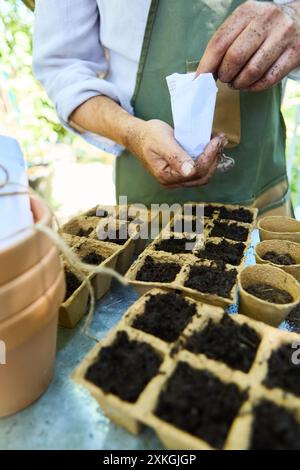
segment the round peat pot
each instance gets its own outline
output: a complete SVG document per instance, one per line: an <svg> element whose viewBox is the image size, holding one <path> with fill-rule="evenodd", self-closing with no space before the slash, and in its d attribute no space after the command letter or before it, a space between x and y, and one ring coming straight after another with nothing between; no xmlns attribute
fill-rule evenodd
<svg viewBox="0 0 300 470"><path fill-rule="evenodd" d="M54 245L52 241L45 235L37 231L32 228L28 228L21 237L17 240L8 248L0 250L0 286L8 283L22 274L39 262L49 251ZM49 210L45 203L40 199L32 195L31 200L31 206L34 217L36 223L43 221L46 225L51 226L52 218Z"/></svg>
<svg viewBox="0 0 300 470"><path fill-rule="evenodd" d="M295 219L290 218L283 216L269 216L262 219L258 221L258 227L261 241L275 239L292 241L293 242L300 243L300 222Z"/></svg>
<svg viewBox="0 0 300 470"><path fill-rule="evenodd" d="M276 267L268 265L256 265L245 268L238 276L239 290L239 312L256 320L261 321L273 326L277 327L283 322L290 312L300 301L300 287L294 277L282 270ZM270 302L261 299L247 292L247 288L254 285L268 285L290 294L293 300L292 302L282 304Z"/></svg>
<svg viewBox="0 0 300 470"><path fill-rule="evenodd" d="M25 408L35 401L47 388L52 378L55 360L58 317L59 307L64 297L65 289L65 279L62 271L54 283L46 293L33 304L20 313L1 322L0 323L0 417L11 415Z"/></svg>
<svg viewBox="0 0 300 470"><path fill-rule="evenodd" d="M53 284L59 275L63 270L59 254L55 246L53 246L43 259L27 271L8 283L0 287L0 303L1 307L0 312L0 322L12 315L14 315L28 307L40 298Z"/></svg>
<svg viewBox="0 0 300 470"><path fill-rule="evenodd" d="M296 280L300 281L300 245L296 243L284 240L266 240L256 245L255 250L256 263L261 264L268 264L280 268L286 272L292 275ZM264 259L264 256L268 253L275 253L278 255L288 255L295 260L295 264L277 264L273 261Z"/></svg>

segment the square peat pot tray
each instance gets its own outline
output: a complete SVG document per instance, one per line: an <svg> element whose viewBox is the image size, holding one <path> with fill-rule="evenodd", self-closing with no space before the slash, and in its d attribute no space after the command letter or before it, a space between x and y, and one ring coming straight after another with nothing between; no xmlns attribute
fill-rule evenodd
<svg viewBox="0 0 300 470"><path fill-rule="evenodd" d="M118 324L103 341L97 344L75 371L73 375L74 380L88 389L110 419L130 432L138 435L144 426L152 428L166 448L178 450L231 449L300 449L300 369L291 362L293 342L300 340L299 335L279 330L241 315L229 315L220 307L207 304L184 295L182 291L170 291L163 289L154 289L142 296L129 309Z"/></svg>

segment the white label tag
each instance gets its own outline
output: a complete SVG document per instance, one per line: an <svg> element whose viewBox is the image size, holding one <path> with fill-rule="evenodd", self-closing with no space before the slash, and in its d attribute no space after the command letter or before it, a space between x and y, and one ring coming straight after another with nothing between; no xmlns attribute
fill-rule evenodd
<svg viewBox="0 0 300 470"><path fill-rule="evenodd" d="M175 132L175 138L188 154L194 159L198 158L203 152L209 141L210 143L216 103L217 92L218 90L212 74L203 74L195 79L195 73L183 74L176 73L166 78L170 93Z"/></svg>
<svg viewBox="0 0 300 470"><path fill-rule="evenodd" d="M6 169L8 182L4 187L0 187L0 249L4 249L17 240L14 234L18 239L21 235L16 235L20 230L32 227L33 223L33 217L30 206L30 200L28 195L1 196L1 194L9 192L23 192L28 186L28 181L26 173L26 165L20 148L16 141L6 137L0 136L0 165ZM0 169L0 180L3 185L4 179L4 171ZM23 232L22 237L25 236Z"/></svg>

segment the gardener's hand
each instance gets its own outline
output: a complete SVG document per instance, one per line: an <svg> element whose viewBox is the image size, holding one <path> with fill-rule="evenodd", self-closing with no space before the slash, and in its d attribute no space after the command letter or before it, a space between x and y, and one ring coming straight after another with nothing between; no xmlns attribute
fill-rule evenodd
<svg viewBox="0 0 300 470"><path fill-rule="evenodd" d="M137 156L144 166L155 178L162 186L168 189L173 189L179 187L195 187L207 184L216 170L225 145L227 144L227 139L221 134L212 139L202 155L194 162L191 157L187 154L177 142L175 138L173 129L167 124L159 120L141 121L135 126L134 131L129 140L128 148Z"/></svg>
<svg viewBox="0 0 300 470"><path fill-rule="evenodd" d="M300 2L296 1L285 5L279 5L269 2L260 2L250 0L239 6L217 31L210 41L198 67L197 74L211 72L223 82L228 83L235 89L247 89L253 91L259 91L267 89L280 81L294 69L300 65Z"/></svg>

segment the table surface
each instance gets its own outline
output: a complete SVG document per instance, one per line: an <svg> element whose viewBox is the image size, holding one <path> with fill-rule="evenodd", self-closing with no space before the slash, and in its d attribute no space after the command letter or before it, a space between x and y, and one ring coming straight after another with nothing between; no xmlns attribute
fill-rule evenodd
<svg viewBox="0 0 300 470"><path fill-rule="evenodd" d="M163 448L151 429L145 429L138 438L133 436L110 421L85 388L73 382L70 376L73 371L95 344L95 338L102 339L107 333L119 320L133 302L138 298L133 288L121 286L114 282L111 291L98 303L93 322L90 327L88 336L84 334L82 330L83 322L74 330L59 328L57 360L54 378L47 391L38 401L25 410L11 417L0 419L0 450L33 449L37 450L46 449L57 449L70 450L75 449L94 450L159 450ZM254 231L253 243L247 257L247 264L254 263L253 248L258 238ZM230 312L237 311L235 306Z"/></svg>

